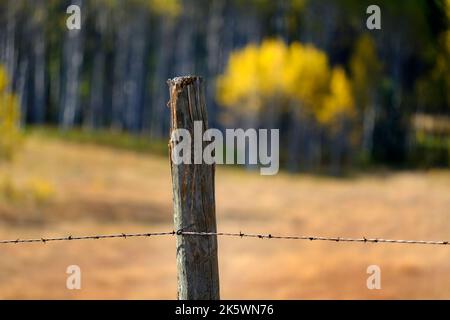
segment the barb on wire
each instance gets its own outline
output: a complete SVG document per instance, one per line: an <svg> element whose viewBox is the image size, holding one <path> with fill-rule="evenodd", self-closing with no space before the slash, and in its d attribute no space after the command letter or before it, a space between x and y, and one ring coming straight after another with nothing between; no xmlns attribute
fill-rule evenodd
<svg viewBox="0 0 450 320"><path fill-rule="evenodd" d="M0 240L0 244L6 244L29 243L34 243L39 242L43 243L59 241L87 240L95 240L113 238L125 238L123 239L134 237L142 237L159 236L172 235L175 233L172 231L170 232L164 232L142 233L131 233L109 234L104 234L81 236L73 236L71 235L63 237L36 238L22 239L19 238L14 240Z"/></svg>
<svg viewBox="0 0 450 320"><path fill-rule="evenodd" d="M288 236L268 234L243 233L211 232L183 231L191 226L187 226L176 231L161 232L139 233L102 234L82 236L75 236L71 235L63 237L46 237L22 239L18 238L14 240L0 240L0 244L36 243L43 243L61 241L88 240L95 240L113 238L121 238L125 239L129 238L133 238L157 236L181 236L217 236L228 237L251 238L267 239L294 240L322 241L341 242L379 243L413 244L430 245L449 245L449 241L439 240L404 240L394 239L372 238L360 237L362 238L334 237L312 236L301 235L293 236Z"/></svg>
<svg viewBox="0 0 450 320"><path fill-rule="evenodd" d="M336 237L310 236L301 235L297 236L286 236L267 234L246 234L241 232L237 233L213 232L195 232L185 231L181 233L184 235L201 236L227 236L231 237L268 239L300 240L319 241L346 242L378 243L387 243L410 244L444 245L448 245L450 241L437 240L439 241L429 240L398 240L394 239L372 238L368 238L364 237L360 238Z"/></svg>

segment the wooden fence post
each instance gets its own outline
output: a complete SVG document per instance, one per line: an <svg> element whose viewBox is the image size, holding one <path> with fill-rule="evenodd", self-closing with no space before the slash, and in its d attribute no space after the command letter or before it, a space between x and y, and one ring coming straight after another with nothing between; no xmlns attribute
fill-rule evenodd
<svg viewBox="0 0 450 320"><path fill-rule="evenodd" d="M203 81L200 77L187 76L174 78L168 81L170 93L171 129L171 139L169 143L169 153L171 168L174 210L174 220L175 230L202 232L216 232L215 203L215 192L214 179L215 169L214 165L200 164L194 164L194 121L202 121L204 132L207 128L207 115L204 96ZM176 251L178 282L178 300L203 300L219 299L219 282L217 248L217 236L200 236L176 234ZM172 132L176 129L187 129L191 136L191 164L174 164L172 157L172 153L175 143L172 138ZM196 137L202 141L202 137Z"/></svg>

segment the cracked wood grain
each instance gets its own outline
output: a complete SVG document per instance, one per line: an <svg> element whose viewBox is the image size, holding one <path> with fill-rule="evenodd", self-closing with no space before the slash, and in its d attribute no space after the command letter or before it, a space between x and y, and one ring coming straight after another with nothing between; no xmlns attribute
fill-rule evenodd
<svg viewBox="0 0 450 320"><path fill-rule="evenodd" d="M173 196L175 230L203 232L216 232L215 203L215 169L214 165L200 164L194 164L193 158L190 164L181 164L177 165L172 162L171 154L169 154L171 169ZM178 300L216 300L220 298L219 291L218 257L217 252L217 237L190 237L179 233L176 237L176 251L178 282ZM171 117L171 131L180 128L187 129L194 137L194 121L203 121L203 130L207 130L207 116L202 78L191 76L168 79L170 98L169 104ZM175 141L169 140L169 153L173 149ZM190 155L194 156L193 143Z"/></svg>

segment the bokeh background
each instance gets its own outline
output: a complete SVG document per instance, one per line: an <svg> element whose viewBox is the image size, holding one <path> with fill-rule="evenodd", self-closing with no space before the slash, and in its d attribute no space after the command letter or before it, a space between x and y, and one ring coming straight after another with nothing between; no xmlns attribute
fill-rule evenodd
<svg viewBox="0 0 450 320"><path fill-rule="evenodd" d="M261 176L251 168L219 166L216 181L218 228L223 231L236 231L333 236L402 238L448 240L450 232L450 8L449 0L372 1L340 0L212 0L71 0L0 0L0 238L8 238L97 233L172 230L171 191L167 146L169 120L167 79L180 75L198 74L205 79L209 124L217 128L280 128L281 172L275 176ZM309 298L450 298L450 251L445 247L287 242L219 238L219 256L222 298ZM173 237L6 246L0 247L0 298L176 298L175 244ZM82 269L82 290L66 290L66 268L75 263ZM368 290L366 268L373 263L382 269L382 290ZM66 8L72 4L81 6L81 30L66 29ZM366 8L373 3L381 8L381 30L368 30Z"/></svg>

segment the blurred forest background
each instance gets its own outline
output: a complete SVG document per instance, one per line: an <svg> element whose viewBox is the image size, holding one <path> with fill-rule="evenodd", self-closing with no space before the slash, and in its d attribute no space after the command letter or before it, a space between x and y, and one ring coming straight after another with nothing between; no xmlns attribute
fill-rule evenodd
<svg viewBox="0 0 450 320"><path fill-rule="evenodd" d="M52 236L164 231L173 229L171 182L167 148L169 119L167 79L180 75L196 74L204 77L210 128L280 128L280 173L273 176L260 176L257 171L227 166L217 167L216 192L217 222L219 231L404 239L449 240L450 228L450 0L108 0L0 0L0 239ZM450 252L446 246L377 245L219 238L219 257L222 297L230 299L367 298L450 298ZM176 299L175 241L173 237L144 239L114 239L102 241L0 246L0 298L160 298ZM82 269L82 290L66 290L66 267L75 264ZM377 264L382 269L382 290L367 290L367 266ZM372 3L381 6L381 30L366 29L367 9ZM81 7L81 30L68 30L66 10L71 3Z"/></svg>
<svg viewBox="0 0 450 320"><path fill-rule="evenodd" d="M447 0L378 1L382 15L382 30L368 30L366 26L368 1L346 0L333 1L283 0L216 1L193 0L105 0L91 1L35 0L1 0L0 5L0 59L5 90L14 96L8 103L18 103L21 125L54 125L63 130L79 127L86 130L105 129L139 135L155 140L168 136L167 79L177 75L197 74L207 78L207 106L212 127L272 127L281 129L282 165L291 170L339 172L345 167L378 163L401 166L449 166L450 98L450 53L449 4ZM81 6L82 27L80 31L66 29L67 8L71 3Z"/></svg>

